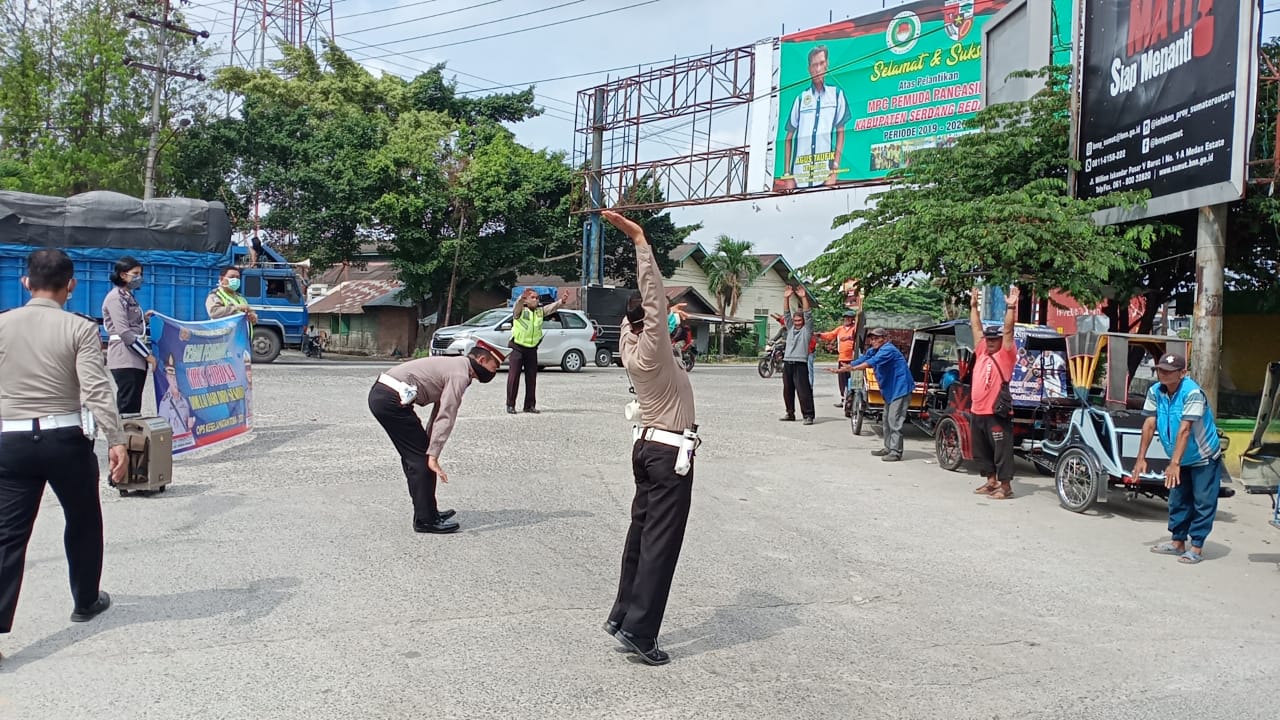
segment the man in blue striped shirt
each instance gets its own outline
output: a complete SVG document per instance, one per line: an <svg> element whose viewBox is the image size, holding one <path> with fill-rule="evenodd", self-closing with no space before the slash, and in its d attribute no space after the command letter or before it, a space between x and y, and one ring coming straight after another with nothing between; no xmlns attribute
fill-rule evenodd
<svg viewBox="0 0 1280 720"><path fill-rule="evenodd" d="M1147 417L1132 475L1136 478L1147 470L1146 456L1153 436L1157 435L1170 460L1165 472L1165 485L1169 490L1169 529L1173 540L1154 546L1151 551L1160 554L1178 555L1180 562L1191 564L1200 562L1205 541L1212 528L1219 496L1222 452L1214 417L1204 392L1186 373L1186 359L1176 354L1165 354L1156 365L1157 383L1152 385L1147 394L1143 412Z"/></svg>

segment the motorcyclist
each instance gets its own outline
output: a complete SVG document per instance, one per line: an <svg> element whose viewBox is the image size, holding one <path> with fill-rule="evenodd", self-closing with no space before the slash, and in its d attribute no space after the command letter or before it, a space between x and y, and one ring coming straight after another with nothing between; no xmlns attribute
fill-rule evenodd
<svg viewBox="0 0 1280 720"><path fill-rule="evenodd" d="M677 353L682 353L693 344L693 334L687 323L688 314L685 310L687 303L674 304L669 307L668 328L672 343Z"/></svg>

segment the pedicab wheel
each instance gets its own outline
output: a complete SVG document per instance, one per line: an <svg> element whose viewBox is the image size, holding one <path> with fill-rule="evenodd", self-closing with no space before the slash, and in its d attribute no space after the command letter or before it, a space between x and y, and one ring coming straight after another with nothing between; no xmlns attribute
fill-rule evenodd
<svg viewBox="0 0 1280 720"><path fill-rule="evenodd" d="M963 461L963 457L958 426L954 419L948 417L941 420L935 428L935 449L937 461L940 467L949 471L954 471L959 468Z"/></svg>
<svg viewBox="0 0 1280 720"><path fill-rule="evenodd" d="M852 398L849 403L850 405L849 414L852 433L856 436L860 436L864 417L865 401L861 393L856 390L851 391Z"/></svg>
<svg viewBox="0 0 1280 720"><path fill-rule="evenodd" d="M1068 448L1058 459L1055 472L1055 483L1060 503L1064 509L1074 512L1083 512L1092 506L1096 500L1099 492L1099 483L1103 481L1096 462L1090 453L1081 448Z"/></svg>
<svg viewBox="0 0 1280 720"><path fill-rule="evenodd" d="M758 362L758 372L760 376L765 379L771 378L774 373L774 368L771 358L767 357Z"/></svg>

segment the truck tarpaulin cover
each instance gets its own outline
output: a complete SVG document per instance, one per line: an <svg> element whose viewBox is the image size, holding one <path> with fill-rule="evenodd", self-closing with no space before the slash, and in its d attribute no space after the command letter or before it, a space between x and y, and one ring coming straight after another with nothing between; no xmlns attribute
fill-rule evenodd
<svg viewBox="0 0 1280 720"><path fill-rule="evenodd" d="M98 191L62 198L0 190L0 244L7 244L64 248L105 248L225 253L230 246L231 230L228 216L223 203L180 198L141 200L117 193Z"/></svg>

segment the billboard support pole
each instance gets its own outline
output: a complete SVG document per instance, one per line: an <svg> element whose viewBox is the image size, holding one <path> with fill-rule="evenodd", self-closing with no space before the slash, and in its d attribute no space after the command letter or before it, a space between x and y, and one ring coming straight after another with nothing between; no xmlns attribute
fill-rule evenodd
<svg viewBox="0 0 1280 720"><path fill-rule="evenodd" d="M1188 360L1188 368L1192 377L1203 389L1211 408L1216 406L1219 386L1219 362L1222 328L1227 204L1218 204L1199 208L1198 215L1196 255L1196 289L1191 342L1191 356Z"/></svg>
<svg viewBox="0 0 1280 720"><path fill-rule="evenodd" d="M604 88L596 88L593 100L591 146L591 161L589 179L590 202L592 211L589 217L589 236L588 245L584 250L584 259L587 271L584 275L588 285L594 282L603 285L602 268L603 257L602 246L603 231L600 211L602 207L602 181L605 92Z"/></svg>

